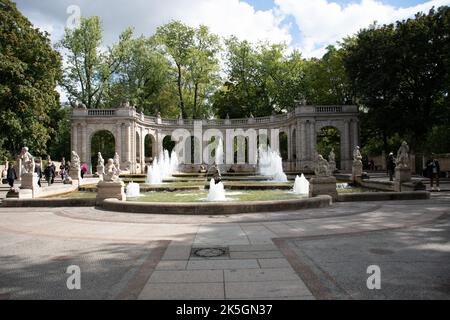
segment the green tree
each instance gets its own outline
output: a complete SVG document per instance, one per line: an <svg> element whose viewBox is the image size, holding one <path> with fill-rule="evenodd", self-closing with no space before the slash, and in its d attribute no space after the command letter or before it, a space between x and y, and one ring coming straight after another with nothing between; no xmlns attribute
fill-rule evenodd
<svg viewBox="0 0 450 320"><path fill-rule="evenodd" d="M53 120L53 116L59 111L59 95L56 90L57 83L61 75L61 57L51 46L48 34L38 30L18 11L15 4L9 0L1 0L0 5L0 129L2 133L0 140L0 154L11 157L17 154L22 146L26 145L34 155L42 155L47 153L47 143L54 135L56 125Z"/></svg>
<svg viewBox="0 0 450 320"><path fill-rule="evenodd" d="M126 50L132 35L132 29L127 29L120 35L118 43L104 51L101 50L102 38L101 20L96 15L88 18L82 17L78 28L72 29L66 28L64 37L57 45L66 55L67 63L61 83L62 87L67 91L68 95L69 101L73 102L77 100L85 104L87 108L99 108L103 106L105 97L108 93L108 85L112 76L118 69L125 58Z"/></svg>
<svg viewBox="0 0 450 320"><path fill-rule="evenodd" d="M215 35L210 33L207 27L201 25L198 29L187 26L179 21L173 21L162 26L158 27L155 35L155 39L160 45L167 56L173 64L173 76L175 80L178 94L178 104L183 118L191 117L195 118L205 114L209 110L199 110L208 108L207 100L214 89L214 84L217 79L219 68L217 56L220 49L219 38Z"/></svg>
<svg viewBox="0 0 450 320"><path fill-rule="evenodd" d="M384 150L388 152L388 141L398 135L409 142L413 150L420 150L426 148L431 129L437 125L448 125L448 114L449 102L448 97L450 62L450 7L442 7L437 10L432 9L427 15L419 13L414 18L388 25L379 26L375 25L360 31L354 41L344 44L346 52L344 63L357 99L365 113L364 118L368 120L367 124L371 126L370 130L382 140Z"/></svg>

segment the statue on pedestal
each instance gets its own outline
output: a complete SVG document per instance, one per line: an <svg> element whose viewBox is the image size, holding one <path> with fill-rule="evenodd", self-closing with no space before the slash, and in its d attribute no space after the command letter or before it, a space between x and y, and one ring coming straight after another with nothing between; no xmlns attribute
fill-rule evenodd
<svg viewBox="0 0 450 320"><path fill-rule="evenodd" d="M335 157L334 148L332 148L329 154L329 159L330 171L332 172L336 171L337 168L336 167Z"/></svg>
<svg viewBox="0 0 450 320"><path fill-rule="evenodd" d="M114 157L113 162L116 167L116 168L119 172L120 174L120 157L118 153L116 151Z"/></svg>
<svg viewBox="0 0 450 320"><path fill-rule="evenodd" d="M105 169L105 173L103 179L106 182L118 182L120 181L119 176L119 171L115 165L113 159L108 159L107 165L106 165Z"/></svg>
<svg viewBox="0 0 450 320"><path fill-rule="evenodd" d="M400 168L408 168L410 164L409 155L409 147L406 141L403 141L399 149L398 150L397 155L396 166Z"/></svg>
<svg viewBox="0 0 450 320"><path fill-rule="evenodd" d="M362 157L360 151L360 147L358 146L357 145L354 149L353 153L353 157L354 163L357 162L361 162L362 164Z"/></svg>
<svg viewBox="0 0 450 320"><path fill-rule="evenodd" d="M98 157L97 170L97 174L100 176L104 175L105 170L104 170L105 168L104 164L104 160L100 152L98 152Z"/></svg>
<svg viewBox="0 0 450 320"><path fill-rule="evenodd" d="M22 161L22 173L34 173L35 165L34 159L32 155L28 152L28 147L23 147L19 156Z"/></svg>
<svg viewBox="0 0 450 320"><path fill-rule="evenodd" d="M80 170L80 163L81 165L80 157L78 155L75 151L72 151L71 156L71 168L75 169L76 170Z"/></svg>
<svg viewBox="0 0 450 320"><path fill-rule="evenodd" d="M331 176L331 173L328 161L327 160L323 158L323 156L319 154L316 161L314 171L316 176L319 177L326 177Z"/></svg>

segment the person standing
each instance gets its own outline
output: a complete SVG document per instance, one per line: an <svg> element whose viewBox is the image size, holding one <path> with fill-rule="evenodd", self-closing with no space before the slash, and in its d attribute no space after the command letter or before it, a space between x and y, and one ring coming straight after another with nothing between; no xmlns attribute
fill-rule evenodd
<svg viewBox="0 0 450 320"><path fill-rule="evenodd" d="M51 185L52 183L53 185L54 181L56 174L56 166L52 160L50 163L50 166L51 164L53 174L51 180Z"/></svg>
<svg viewBox="0 0 450 320"><path fill-rule="evenodd" d="M393 181L393 178L395 170L396 165L395 160L393 153L394 152L390 152L389 157L388 155L387 167L390 180L391 181Z"/></svg>
<svg viewBox="0 0 450 320"><path fill-rule="evenodd" d="M8 183L12 189L13 185L14 187L14 182L17 178L16 170L15 169L13 163L10 162L9 165L9 167L7 171L7 179Z"/></svg>
<svg viewBox="0 0 450 320"><path fill-rule="evenodd" d="M431 158L427 163L427 174L430 179L430 182L431 190L435 191L434 190L440 191L439 177L440 175L440 165L437 159L435 158ZM436 189L435 189L434 184L434 180L436 180Z"/></svg>
<svg viewBox="0 0 450 320"><path fill-rule="evenodd" d="M35 164L35 173L36 173L38 178L38 182L37 182L39 187L41 187L42 171L40 164L40 163L36 161Z"/></svg>

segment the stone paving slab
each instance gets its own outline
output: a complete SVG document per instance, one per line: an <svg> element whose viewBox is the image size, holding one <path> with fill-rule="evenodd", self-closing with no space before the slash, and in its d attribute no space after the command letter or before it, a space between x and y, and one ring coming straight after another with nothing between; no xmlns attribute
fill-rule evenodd
<svg viewBox="0 0 450 320"><path fill-rule="evenodd" d="M258 262L262 269L263 268L287 268L291 267L287 259L283 258L275 258L273 259L258 259Z"/></svg>
<svg viewBox="0 0 450 320"><path fill-rule="evenodd" d="M153 272L149 280L150 283L189 283L212 282L224 282L223 270L194 270L172 271L160 271L158 270Z"/></svg>
<svg viewBox="0 0 450 320"><path fill-rule="evenodd" d="M235 259L237 260L189 260L187 267L188 270L205 269L240 269L259 268L259 265L256 259L239 259L241 260Z"/></svg>
<svg viewBox="0 0 450 320"><path fill-rule="evenodd" d="M253 259L274 258L282 258L283 254L279 251L275 251L271 250L272 251L256 251L236 252L230 252L230 258L233 259Z"/></svg>
<svg viewBox="0 0 450 320"><path fill-rule="evenodd" d="M222 281L221 283L147 283L139 296L140 300L175 300L220 299L225 299L224 290L224 285Z"/></svg>
<svg viewBox="0 0 450 320"><path fill-rule="evenodd" d="M309 296L313 297L311 293L304 283L300 280L291 280L287 281L273 281L251 282L225 282L225 293L227 298L235 299L246 298L265 298L278 297L301 296Z"/></svg>
<svg viewBox="0 0 450 320"><path fill-rule="evenodd" d="M269 281L288 281L292 280L295 281L300 279L296 273L290 268L273 268L269 269L250 269L228 270L224 270L224 274L225 282L246 282Z"/></svg>
<svg viewBox="0 0 450 320"><path fill-rule="evenodd" d="M178 260L166 260L164 261L160 261L158 265L156 266L155 270L185 270L187 266L188 261Z"/></svg>

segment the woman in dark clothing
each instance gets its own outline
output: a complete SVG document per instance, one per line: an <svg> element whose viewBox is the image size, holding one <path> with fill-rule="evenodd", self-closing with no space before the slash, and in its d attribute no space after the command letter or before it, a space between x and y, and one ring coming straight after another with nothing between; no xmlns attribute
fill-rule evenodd
<svg viewBox="0 0 450 320"><path fill-rule="evenodd" d="M393 181L393 178L395 170L396 165L395 163L395 159L393 154L392 151L389 155L387 165L388 172L390 179L390 181Z"/></svg>
<svg viewBox="0 0 450 320"><path fill-rule="evenodd" d="M40 188L41 186L42 170L39 162L36 162L35 167L35 173L37 174L38 180L38 184Z"/></svg>
<svg viewBox="0 0 450 320"><path fill-rule="evenodd" d="M17 178L17 175L14 167L12 163L9 163L9 167L7 171L7 179L8 183L12 189L13 185L14 187L14 180L18 179Z"/></svg>
<svg viewBox="0 0 450 320"><path fill-rule="evenodd" d="M437 191L440 191L439 179L440 171L440 167L439 163L437 159L429 159L426 165L427 173L427 174L430 179L430 184L432 191L433 189L434 192L435 188L433 184L435 178L436 181L436 185Z"/></svg>

